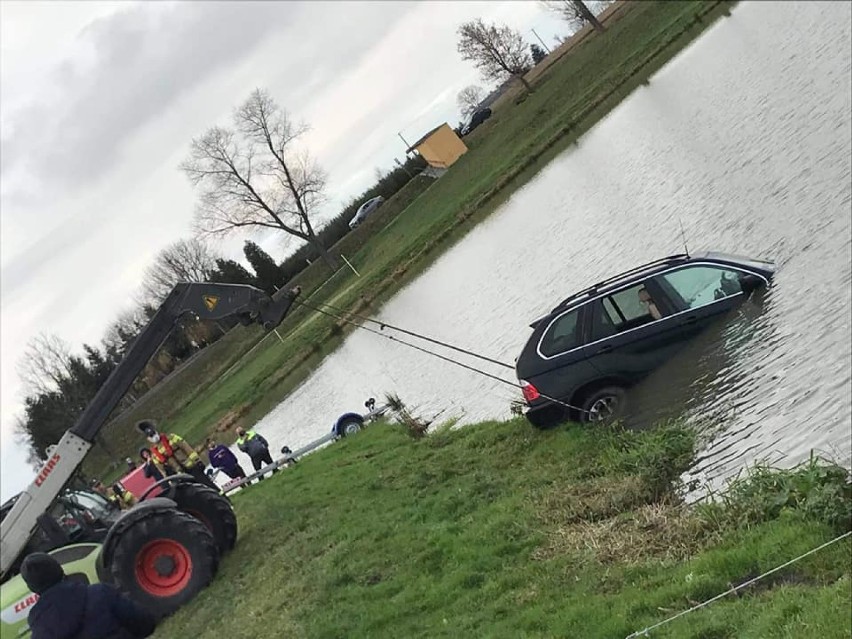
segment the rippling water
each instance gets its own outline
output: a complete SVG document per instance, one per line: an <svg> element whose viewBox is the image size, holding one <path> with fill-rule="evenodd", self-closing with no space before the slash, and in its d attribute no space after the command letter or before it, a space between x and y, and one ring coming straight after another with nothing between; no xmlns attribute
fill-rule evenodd
<svg viewBox="0 0 852 639"><path fill-rule="evenodd" d="M576 147L563 153L483 224L383 308L380 319L513 362L530 331L526 325L572 291L625 268L683 250L679 219L691 250L713 249L776 260L779 270L772 290L708 332L636 390L637 415L656 418L681 415L707 434L707 445L693 473L710 482L729 476L755 458L791 465L816 450L850 463L852 402L850 321L852 274L850 247L852 97L850 52L852 7L849 3L743 3L591 130ZM326 432L339 413L363 408L364 399L392 390L424 416L460 417L461 423L509 416L510 401L518 394L511 388L358 330L292 395L257 426L276 445L298 446ZM514 372L486 365L486 369L514 381Z"/></svg>

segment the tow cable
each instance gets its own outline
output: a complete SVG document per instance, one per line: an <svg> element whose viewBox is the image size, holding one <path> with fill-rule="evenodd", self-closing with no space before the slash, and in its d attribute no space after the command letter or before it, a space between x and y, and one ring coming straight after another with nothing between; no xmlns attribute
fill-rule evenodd
<svg viewBox="0 0 852 639"><path fill-rule="evenodd" d="M411 331L375 319L342 309L326 303L320 303L331 310L325 310L297 298L294 302L308 309L403 345L473 372L522 391L521 385L465 363L427 349L384 332L383 329L387 328L470 356L491 363L514 370L514 366L478 353ZM542 398L569 409L588 414L590 411L572 405L543 393L539 393ZM360 320L378 325L381 330L376 330L342 315L343 313Z"/></svg>

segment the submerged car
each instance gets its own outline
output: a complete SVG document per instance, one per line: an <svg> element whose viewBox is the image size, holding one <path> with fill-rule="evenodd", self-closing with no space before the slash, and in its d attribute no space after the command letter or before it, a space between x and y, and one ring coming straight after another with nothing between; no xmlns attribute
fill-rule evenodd
<svg viewBox="0 0 852 639"><path fill-rule="evenodd" d="M689 340L722 315L741 304L753 291L770 285L775 269L771 262L719 253L708 252L694 255L675 255L643 265L582 290L562 301L547 314L530 325L533 331L516 362L516 372L527 406L526 417L536 427L546 427L565 420L595 422L610 420L622 416L626 406L626 390L664 362Z"/></svg>
<svg viewBox="0 0 852 639"><path fill-rule="evenodd" d="M378 196L367 201L361 205L349 224L350 229L354 229L358 226L384 202L384 197Z"/></svg>

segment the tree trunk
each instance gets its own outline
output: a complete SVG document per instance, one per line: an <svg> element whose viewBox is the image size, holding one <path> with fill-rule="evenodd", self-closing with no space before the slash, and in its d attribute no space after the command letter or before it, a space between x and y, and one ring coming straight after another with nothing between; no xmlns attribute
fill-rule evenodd
<svg viewBox="0 0 852 639"><path fill-rule="evenodd" d="M597 18L593 12L588 9L583 0L572 0L573 4L583 19L591 24L598 32L605 32L605 27Z"/></svg>
<svg viewBox="0 0 852 639"><path fill-rule="evenodd" d="M338 266L337 262L314 234L310 241L319 254L324 263L327 265L332 272L336 271Z"/></svg>
<svg viewBox="0 0 852 639"><path fill-rule="evenodd" d="M526 79L525 80L524 74L516 74L517 79L521 82L525 89L527 93L532 93L535 91Z"/></svg>

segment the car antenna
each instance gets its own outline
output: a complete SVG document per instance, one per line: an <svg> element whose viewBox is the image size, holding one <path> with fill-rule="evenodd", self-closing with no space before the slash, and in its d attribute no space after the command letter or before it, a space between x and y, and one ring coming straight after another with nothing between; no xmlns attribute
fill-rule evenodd
<svg viewBox="0 0 852 639"><path fill-rule="evenodd" d="M682 221L679 215L677 217L679 224L685 253L688 258L689 256L689 252L687 244L686 237Z"/></svg>

